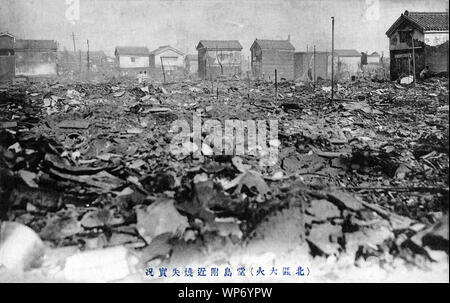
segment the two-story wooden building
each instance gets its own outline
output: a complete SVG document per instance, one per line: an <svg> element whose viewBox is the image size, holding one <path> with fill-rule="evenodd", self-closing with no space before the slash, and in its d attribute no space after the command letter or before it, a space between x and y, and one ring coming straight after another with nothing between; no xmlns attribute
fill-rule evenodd
<svg viewBox="0 0 450 303"><path fill-rule="evenodd" d="M449 16L449 12L411 12L405 11L394 23L385 34L389 37L390 59L390 72L391 80L396 80L401 77L412 75L414 71L416 77L427 65L432 73L437 73L448 72L448 60Z"/></svg>
<svg viewBox="0 0 450 303"><path fill-rule="evenodd" d="M200 78L205 79L214 78L218 76L232 76L241 74L241 68L242 54L241 56L242 47L238 40L201 40L198 44L196 48L198 52L198 74Z"/></svg>
<svg viewBox="0 0 450 303"><path fill-rule="evenodd" d="M275 76L275 68L277 71L277 75L278 79L284 78L288 80L294 80L294 53L295 49L289 40L266 40L256 39L253 43L250 49L251 53L251 66L253 77L269 79L273 80Z"/></svg>

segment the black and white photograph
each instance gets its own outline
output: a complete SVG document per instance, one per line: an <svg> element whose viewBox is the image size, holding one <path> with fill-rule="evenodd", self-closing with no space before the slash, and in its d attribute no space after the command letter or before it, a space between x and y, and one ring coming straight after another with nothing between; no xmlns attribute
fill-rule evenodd
<svg viewBox="0 0 450 303"><path fill-rule="evenodd" d="M263 301L281 293L270 286L274 283L449 283L449 0L0 0L0 283L122 283L179 284L170 296L203 302L236 297ZM198 284L235 284L231 287L194 289Z"/></svg>

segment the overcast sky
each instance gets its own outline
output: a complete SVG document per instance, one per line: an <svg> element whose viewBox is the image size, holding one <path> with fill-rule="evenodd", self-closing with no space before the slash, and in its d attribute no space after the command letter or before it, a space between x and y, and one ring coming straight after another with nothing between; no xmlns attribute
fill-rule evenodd
<svg viewBox="0 0 450 303"><path fill-rule="evenodd" d="M385 32L389 27L406 9L410 11L446 11L449 5L448 0L252 0L50 0L0 0L0 32L7 31L20 38L29 39L52 39L58 41L61 49L73 50L72 32L75 33L77 49L86 50L86 40L89 39L91 50L103 50L111 56L116 45L147 46L151 51L159 46L169 44L187 53L195 53L195 47L200 39L236 39L240 41L247 55L254 38L267 39L286 39L290 33L292 43L298 51L305 51L308 46L316 45L317 50L331 50L331 16L335 16L335 49L355 49L359 51L380 52L388 53L388 42Z"/></svg>

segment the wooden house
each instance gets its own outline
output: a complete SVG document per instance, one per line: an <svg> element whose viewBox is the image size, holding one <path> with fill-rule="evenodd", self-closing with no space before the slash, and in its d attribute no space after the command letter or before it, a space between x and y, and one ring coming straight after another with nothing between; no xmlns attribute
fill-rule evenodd
<svg viewBox="0 0 450 303"><path fill-rule="evenodd" d="M294 53L295 49L289 40L264 40L256 39L250 48L251 54L251 67L253 76L259 78L271 79L273 80L275 76L275 68L277 71L277 75L278 79L284 78L288 80L294 79Z"/></svg>
<svg viewBox="0 0 450 303"><path fill-rule="evenodd" d="M149 51L147 47L121 46L117 46L115 50L115 64L117 69L123 74L133 74L144 73L148 74L150 67L150 55Z"/></svg>
<svg viewBox="0 0 450 303"><path fill-rule="evenodd" d="M152 67L161 68L162 65L164 65L164 70L169 71L184 68L184 53L181 51L169 45L165 45L158 48L150 52L150 64Z"/></svg>
<svg viewBox="0 0 450 303"><path fill-rule="evenodd" d="M415 73L416 77L427 65L430 72L437 73L448 73L448 52L449 30L449 12L411 12L405 11L391 26L386 33L389 39L390 59L390 72L391 80L396 80L399 78Z"/></svg>
<svg viewBox="0 0 450 303"><path fill-rule="evenodd" d="M242 47L238 40L201 40L198 44L196 48L198 52L198 74L200 78L205 79L214 78L218 76L232 76L241 74L241 66L242 54L241 56Z"/></svg>

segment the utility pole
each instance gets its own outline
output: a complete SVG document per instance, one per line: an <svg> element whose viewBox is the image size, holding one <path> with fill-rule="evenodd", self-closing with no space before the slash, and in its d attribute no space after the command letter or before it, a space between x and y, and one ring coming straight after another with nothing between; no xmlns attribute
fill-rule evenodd
<svg viewBox="0 0 450 303"><path fill-rule="evenodd" d="M75 38L74 32L72 32L72 36L73 44L74 54L76 54L76 51Z"/></svg>
<svg viewBox="0 0 450 303"><path fill-rule="evenodd" d="M90 63L89 48L89 40L87 40L87 70L89 73L90 69Z"/></svg>
<svg viewBox="0 0 450 303"><path fill-rule="evenodd" d="M250 99L250 73L248 70L247 72L248 88L248 93L247 95L249 101Z"/></svg>
<svg viewBox="0 0 450 303"><path fill-rule="evenodd" d="M316 83L316 47L314 44L313 53L313 73L314 87L315 89Z"/></svg>
<svg viewBox="0 0 450 303"><path fill-rule="evenodd" d="M80 76L81 78L82 70L82 57L81 48L79 51L79 62Z"/></svg>
<svg viewBox="0 0 450 303"><path fill-rule="evenodd" d="M164 84L166 82L166 78L164 66L163 62L163 58L161 56L160 59L163 73Z"/></svg>
<svg viewBox="0 0 450 303"><path fill-rule="evenodd" d="M332 60L331 65L332 63L331 70L331 101L335 100L334 99L334 17L331 17L332 21Z"/></svg>
<svg viewBox="0 0 450 303"><path fill-rule="evenodd" d="M278 94L278 90L277 75L277 69L275 69L275 99L277 102Z"/></svg>
<svg viewBox="0 0 450 303"><path fill-rule="evenodd" d="M416 81L416 74L415 61L415 57L414 44L413 31L411 35L412 43L412 55L413 71L413 85L415 85Z"/></svg>

